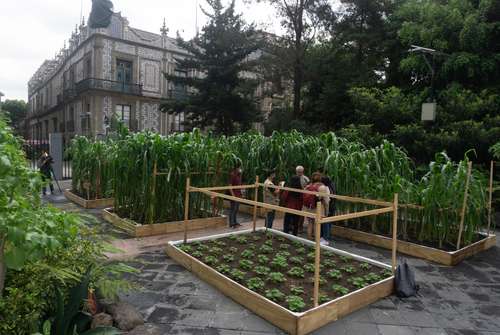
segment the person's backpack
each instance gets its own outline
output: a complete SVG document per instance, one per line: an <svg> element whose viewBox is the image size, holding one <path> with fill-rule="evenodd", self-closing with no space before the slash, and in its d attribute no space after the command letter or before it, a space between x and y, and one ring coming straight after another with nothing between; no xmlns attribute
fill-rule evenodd
<svg viewBox="0 0 500 335"><path fill-rule="evenodd" d="M419 286L416 284L415 279L414 272L407 263L405 259L402 264L398 265L395 276L395 285L396 295L401 298L405 298L415 296L419 290Z"/></svg>
<svg viewBox="0 0 500 335"><path fill-rule="evenodd" d="M319 200L319 199L316 195L310 194L304 194L303 197L303 205L306 207L311 209L316 208L316 205ZM321 185L322 184L316 183L314 184L308 185L305 190L313 192L318 192Z"/></svg>

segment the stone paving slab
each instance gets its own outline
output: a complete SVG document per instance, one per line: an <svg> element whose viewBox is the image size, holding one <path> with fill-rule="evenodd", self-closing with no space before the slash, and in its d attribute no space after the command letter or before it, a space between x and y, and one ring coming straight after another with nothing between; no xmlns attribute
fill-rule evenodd
<svg viewBox="0 0 500 335"><path fill-rule="evenodd" d="M347 334L362 335L500 335L500 246L498 241L497 246L471 258L452 268L409 257L408 262L415 270L416 278L421 287L419 297L402 300L394 296L388 297L347 316L316 331L314 335L326 334L339 335ZM163 250L166 241L179 238L175 236L155 238L154 243L149 240L145 241L135 250L141 254L126 263L142 271L126 277L142 286L141 290L123 295L122 299L137 307L148 323L154 324L165 334L238 335L284 334L283 332L225 296L193 275L168 257ZM384 262L390 262L390 251L336 238L332 246L357 254ZM81 211L92 214L102 223L97 212ZM64 208L65 203L62 199L56 206ZM126 239L123 244L137 239ZM279 219L276 227L282 226Z"/></svg>

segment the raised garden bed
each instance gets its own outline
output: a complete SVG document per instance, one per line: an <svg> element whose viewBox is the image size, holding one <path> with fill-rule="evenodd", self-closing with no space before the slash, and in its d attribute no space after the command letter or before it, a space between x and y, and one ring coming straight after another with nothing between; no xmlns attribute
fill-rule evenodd
<svg viewBox="0 0 500 335"><path fill-rule="evenodd" d="M107 208L103 210L103 218L114 226L124 231L134 237L143 237L168 234L184 231L184 221L176 221L163 223L149 224L145 224L143 225L129 219L119 217L113 210L113 208ZM189 231L210 228L218 228L227 226L227 218L224 216L215 216L217 217L212 217L188 220L187 228Z"/></svg>
<svg viewBox="0 0 500 335"><path fill-rule="evenodd" d="M451 266L455 265L467 258L480 252L490 248L496 244L496 235L488 235L484 234L482 239L458 250L452 251L448 251L435 248L406 241L398 240L397 245L398 252L408 255L432 261L441 264ZM388 237L341 226L335 225L332 229L332 235L355 241L386 249L391 249L392 245L392 239Z"/></svg>
<svg viewBox="0 0 500 335"><path fill-rule="evenodd" d="M88 200L74 193L71 190L67 189L63 191L63 192L66 198L84 208L89 209L108 207L113 205L114 203L114 199L112 198L108 198Z"/></svg>
<svg viewBox="0 0 500 335"><path fill-rule="evenodd" d="M169 256L210 284L216 287L226 295L290 334L307 334L358 309L389 295L393 292L393 277L390 266L379 262L322 245L321 261L319 306L315 307L313 302L314 250L314 242L269 229L262 228L254 232L250 230L188 240L185 245L183 241L171 242L167 245L167 252Z"/></svg>

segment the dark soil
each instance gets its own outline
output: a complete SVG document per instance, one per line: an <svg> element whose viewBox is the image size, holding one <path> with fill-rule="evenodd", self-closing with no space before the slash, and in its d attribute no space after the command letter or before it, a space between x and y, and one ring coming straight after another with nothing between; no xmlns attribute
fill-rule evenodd
<svg viewBox="0 0 500 335"><path fill-rule="evenodd" d="M227 237L199 242L195 242L180 246L181 249L218 271L258 293L265 296L269 290L278 289L284 296L273 300L284 307L296 311L304 311L313 307L314 248L270 232L259 231L254 233L240 234ZM320 304L325 303L391 276L391 271L372 265L337 255L332 252L321 250L321 263ZM259 266L269 268L269 272L280 272L286 281L277 283L270 280L268 274L258 274ZM299 296L306 305L299 308L293 308L287 300L288 296ZM261 278L264 287L248 287L250 278ZM304 278L297 277L288 273L293 266L303 270ZM281 254L286 261L282 268L271 261ZM241 279L226 270L240 269L244 273ZM333 270L338 270L341 278L331 278L328 273ZM242 268L240 261L252 261L247 269ZM292 292L293 286L302 288L303 292ZM344 292L337 287L337 291L332 287L337 284L343 288ZM266 256L268 260L259 260L260 255ZM352 279L357 279L358 283L353 283ZM232 255L235 259L227 259ZM293 259L298 256L302 259ZM283 251L289 253L282 255Z"/></svg>
<svg viewBox="0 0 500 335"><path fill-rule="evenodd" d="M410 230L408 238L404 239L401 233L398 234L398 240L404 241L437 249L442 250L448 252L456 251L456 241L450 242L445 240L442 247L439 247L438 241L419 241L417 237L413 235ZM371 227L371 223L366 222L362 222L358 229L358 224L349 221L345 227L356 230L359 230L367 233L379 235L386 237L392 238L392 235L385 231L378 231L375 233L372 232ZM471 243L466 245L462 245L461 248L466 246L477 242L486 238L485 236L480 234L476 234L473 238ZM334 225L332 229L336 229Z"/></svg>

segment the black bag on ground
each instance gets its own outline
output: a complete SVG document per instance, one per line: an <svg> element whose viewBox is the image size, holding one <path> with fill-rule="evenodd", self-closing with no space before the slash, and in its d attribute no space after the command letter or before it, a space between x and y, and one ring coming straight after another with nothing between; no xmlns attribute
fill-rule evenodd
<svg viewBox="0 0 500 335"><path fill-rule="evenodd" d="M401 298L405 298L414 296L418 293L419 287L415 281L415 276L413 271L407 263L405 259L402 264L398 265L395 276L395 287L397 296Z"/></svg>

